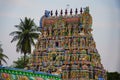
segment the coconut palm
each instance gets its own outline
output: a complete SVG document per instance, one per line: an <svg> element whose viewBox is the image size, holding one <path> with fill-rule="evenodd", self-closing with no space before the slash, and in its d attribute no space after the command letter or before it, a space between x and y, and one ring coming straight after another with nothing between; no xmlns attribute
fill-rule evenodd
<svg viewBox="0 0 120 80"><path fill-rule="evenodd" d="M0 43L0 65L2 65L2 61L7 64L7 63L5 59L5 58L8 59L8 57L4 54L3 53L3 49L1 47L2 45Z"/></svg>
<svg viewBox="0 0 120 80"><path fill-rule="evenodd" d="M12 38L11 43L15 41L18 41L16 45L16 51L19 52L23 53L24 55L24 65L26 65L25 61L26 55L26 54L30 54L31 52L31 46L34 45L35 45L34 39L37 39L39 34L37 31L38 31L38 28L34 22L34 19L30 20L32 19L30 18L25 17L24 22L21 18L20 20L20 24L19 25L15 25L15 27L19 30L11 32L10 35L13 36L13 40Z"/></svg>

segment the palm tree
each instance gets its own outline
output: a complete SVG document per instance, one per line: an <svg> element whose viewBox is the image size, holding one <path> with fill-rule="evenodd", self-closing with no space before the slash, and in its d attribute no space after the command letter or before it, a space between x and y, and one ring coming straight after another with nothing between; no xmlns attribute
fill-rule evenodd
<svg viewBox="0 0 120 80"><path fill-rule="evenodd" d="M8 57L4 54L3 53L3 49L1 47L2 45L0 43L0 65L2 65L2 61L7 64L7 63L5 59L5 58L8 59Z"/></svg>
<svg viewBox="0 0 120 80"><path fill-rule="evenodd" d="M19 25L15 25L15 27L19 30L10 33L11 36L14 36L12 40L11 39L11 43L15 41L18 41L16 45L16 51L19 52L23 53L24 55L24 65L26 65L25 60L26 62L25 57L26 59L26 54L30 54L31 52L31 46L34 45L35 45L34 40L35 39L37 39L39 34L37 31L38 31L38 28L34 22L34 19L30 20L32 19L30 18L25 17L24 22L21 18L20 20L20 24Z"/></svg>

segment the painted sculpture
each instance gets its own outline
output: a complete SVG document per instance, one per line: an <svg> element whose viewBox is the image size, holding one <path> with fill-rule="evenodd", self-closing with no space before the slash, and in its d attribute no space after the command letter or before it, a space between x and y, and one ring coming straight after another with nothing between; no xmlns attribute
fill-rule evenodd
<svg viewBox="0 0 120 80"><path fill-rule="evenodd" d="M71 8L70 15L68 15L68 10L65 10L65 15L63 15L63 11L61 10L62 11L60 15L58 15L57 9L54 17L52 12L51 15L52 16L42 17L42 20L40 20L40 30L41 34L40 34L37 42L36 47L33 53L28 65L33 69L44 72L57 75L61 77L62 80L96 80L100 79L102 80L106 80L106 72L101 63L100 55L99 54L96 48L96 44L94 40L91 32L92 30L92 17L89 12L89 7L85 7L87 8L84 8L84 12L81 7L80 14L78 14L78 10L76 8L75 15L73 15L73 12Z"/></svg>
<svg viewBox="0 0 120 80"><path fill-rule="evenodd" d="M49 73L39 72L31 70L27 70L23 69L12 68L0 66L0 80L61 80L61 78L59 76L50 74Z"/></svg>

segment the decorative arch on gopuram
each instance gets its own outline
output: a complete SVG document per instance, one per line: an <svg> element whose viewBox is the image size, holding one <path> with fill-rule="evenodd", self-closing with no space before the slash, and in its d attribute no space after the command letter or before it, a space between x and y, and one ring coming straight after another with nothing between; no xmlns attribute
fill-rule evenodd
<svg viewBox="0 0 120 80"><path fill-rule="evenodd" d="M83 11L82 7L79 11L76 7L74 14L72 9L70 9L69 14L67 10L63 13L63 10L60 11L60 13L59 15L57 9L55 12L55 16L53 16L53 11L45 11L45 15L43 16L42 17L40 21L40 30L41 34L39 36L38 40L36 44L35 50L33 52L32 57L31 57L28 65L29 65L31 69L35 69L35 70L43 72L60 76L62 80L106 80L106 72L102 64L101 63L101 59L99 53L96 48L96 44L93 37L92 33L91 33L93 29L92 28L92 17L90 14L89 7L85 7Z"/></svg>

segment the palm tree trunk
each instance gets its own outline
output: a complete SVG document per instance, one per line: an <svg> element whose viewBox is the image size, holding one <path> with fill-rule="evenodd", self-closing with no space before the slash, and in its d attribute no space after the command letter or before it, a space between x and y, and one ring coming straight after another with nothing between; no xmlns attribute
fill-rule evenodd
<svg viewBox="0 0 120 80"><path fill-rule="evenodd" d="M24 68L26 65L26 53L24 53Z"/></svg>
<svg viewBox="0 0 120 80"><path fill-rule="evenodd" d="M1 59L0 61L0 66L2 66Z"/></svg>

